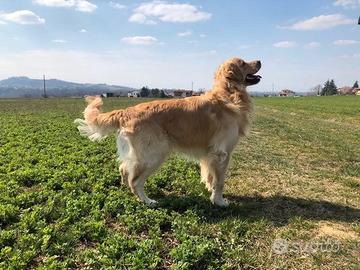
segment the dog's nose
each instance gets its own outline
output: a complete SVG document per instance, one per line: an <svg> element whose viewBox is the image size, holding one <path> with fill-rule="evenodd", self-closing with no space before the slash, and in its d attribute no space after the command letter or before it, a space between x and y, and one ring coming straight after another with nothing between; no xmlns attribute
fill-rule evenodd
<svg viewBox="0 0 360 270"><path fill-rule="evenodd" d="M256 66L259 70L260 69L262 65L261 66L261 61L257 60L256 62Z"/></svg>

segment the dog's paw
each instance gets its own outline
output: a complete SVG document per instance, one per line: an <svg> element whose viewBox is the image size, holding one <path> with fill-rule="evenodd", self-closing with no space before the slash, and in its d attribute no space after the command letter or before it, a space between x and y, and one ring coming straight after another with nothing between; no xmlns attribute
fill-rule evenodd
<svg viewBox="0 0 360 270"><path fill-rule="evenodd" d="M214 204L220 207L228 207L229 205L229 203L227 199L223 199L223 198L220 200L214 200L213 203Z"/></svg>
<svg viewBox="0 0 360 270"><path fill-rule="evenodd" d="M155 207L158 203L156 200L150 199L145 203L151 207Z"/></svg>

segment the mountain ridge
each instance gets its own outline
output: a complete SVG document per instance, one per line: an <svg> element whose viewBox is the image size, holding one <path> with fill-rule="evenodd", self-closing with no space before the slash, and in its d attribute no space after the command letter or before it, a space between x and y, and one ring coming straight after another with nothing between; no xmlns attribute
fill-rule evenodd
<svg viewBox="0 0 360 270"><path fill-rule="evenodd" d="M96 84L90 83L78 83L56 79L45 79L47 95L56 97L77 96L90 95L108 93L113 93L117 95L126 95L130 91L135 89L131 87L114 85L110 85L103 83ZM23 97L41 97L43 94L43 79L34 79L24 76L14 76L0 81L0 98Z"/></svg>

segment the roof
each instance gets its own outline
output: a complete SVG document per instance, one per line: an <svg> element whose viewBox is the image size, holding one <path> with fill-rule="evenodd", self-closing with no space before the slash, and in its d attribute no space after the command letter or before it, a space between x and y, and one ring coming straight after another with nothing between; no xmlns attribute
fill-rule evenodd
<svg viewBox="0 0 360 270"><path fill-rule="evenodd" d="M355 93L360 90L360 88L355 88L347 86L339 88L338 87L338 92L341 94L351 94Z"/></svg>
<svg viewBox="0 0 360 270"><path fill-rule="evenodd" d="M283 93L295 93L295 92L289 89L284 89L279 92Z"/></svg>

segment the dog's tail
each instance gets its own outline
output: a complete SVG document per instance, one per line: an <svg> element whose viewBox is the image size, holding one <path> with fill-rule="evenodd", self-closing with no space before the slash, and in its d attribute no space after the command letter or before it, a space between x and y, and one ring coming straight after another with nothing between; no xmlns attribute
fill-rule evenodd
<svg viewBox="0 0 360 270"><path fill-rule="evenodd" d="M120 121L122 114L123 110L118 110L106 113L101 113L101 108L103 104L101 97L97 96L89 96L85 98L88 105L83 113L85 119L77 119L73 122L78 125L78 129L81 135L87 137L93 141L99 141L105 138L110 134L114 132L120 128Z"/></svg>

